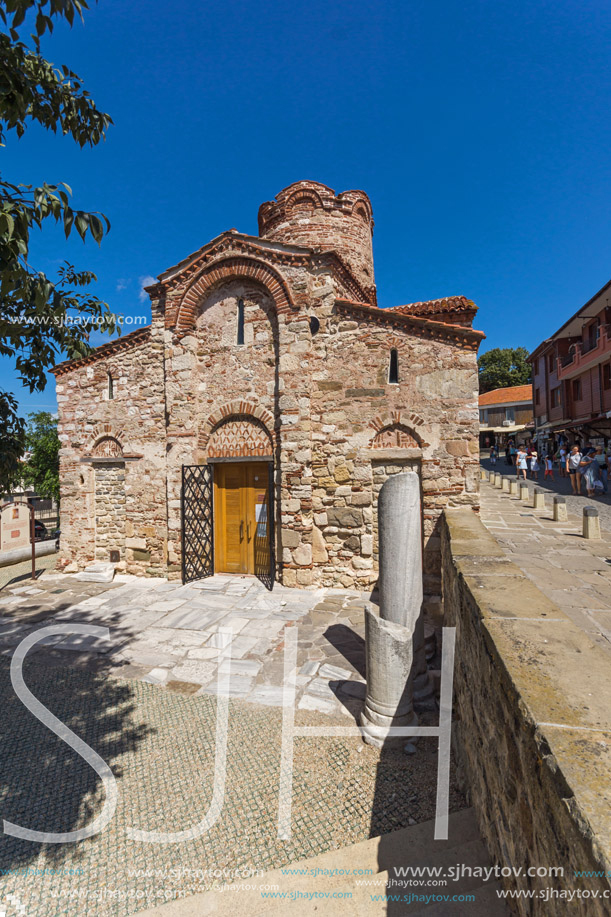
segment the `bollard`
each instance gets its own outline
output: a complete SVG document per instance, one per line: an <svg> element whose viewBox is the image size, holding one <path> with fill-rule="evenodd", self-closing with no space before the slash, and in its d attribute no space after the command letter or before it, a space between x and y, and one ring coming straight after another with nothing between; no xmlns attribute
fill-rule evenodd
<svg viewBox="0 0 611 917"><path fill-rule="evenodd" d="M564 522L568 521L566 501L564 497L555 496L553 502L553 520L557 522Z"/></svg>
<svg viewBox="0 0 611 917"><path fill-rule="evenodd" d="M533 501L533 507L536 509L545 509L545 496L543 491L538 488L534 488Z"/></svg>
<svg viewBox="0 0 611 917"><path fill-rule="evenodd" d="M529 498L529 494L528 485L523 480L519 485L520 498L523 502L527 502Z"/></svg>
<svg viewBox="0 0 611 917"><path fill-rule="evenodd" d="M587 539L599 539L601 538L599 517L598 510L593 507L584 507L583 512L583 537Z"/></svg>
<svg viewBox="0 0 611 917"><path fill-rule="evenodd" d="M518 482L515 478L510 481L510 494L513 496L518 496L518 492L519 490L518 486Z"/></svg>
<svg viewBox="0 0 611 917"><path fill-rule="evenodd" d="M502 477L503 477L499 471L495 475L495 479L494 484L496 488L500 489L502 485Z"/></svg>
<svg viewBox="0 0 611 917"><path fill-rule="evenodd" d="M503 493L504 492L509 493L510 489L510 478L506 476L502 476L502 480L501 484Z"/></svg>
<svg viewBox="0 0 611 917"><path fill-rule="evenodd" d="M489 474L490 474L487 470L482 468L480 474L480 479L483 481L488 481L489 479Z"/></svg>

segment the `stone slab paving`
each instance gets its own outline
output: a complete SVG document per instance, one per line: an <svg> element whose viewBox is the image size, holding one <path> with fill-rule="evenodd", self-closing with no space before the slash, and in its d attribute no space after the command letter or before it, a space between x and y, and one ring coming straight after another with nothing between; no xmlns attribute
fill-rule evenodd
<svg viewBox="0 0 611 917"><path fill-rule="evenodd" d="M354 699L363 696L365 671L364 608L370 597L354 592L331 589L305 590L275 586L271 594L257 578L219 575L184 586L158 578L116 577L112 585L78 581L75 576L47 571L34 584L28 580L12 580L0 592L0 653L9 654L24 636L37 628L54 624L94 623L110 629L110 640L86 635L53 636L38 651L46 654L50 663L65 664L65 653L75 655L73 662L167 687L182 694L217 694L219 671L225 673L231 658L231 695L259 705L278 706L282 705L284 630L296 625L298 629L297 704L302 709L353 716ZM230 627L232 636L222 632Z"/></svg>
<svg viewBox="0 0 611 917"><path fill-rule="evenodd" d="M534 480L529 477L526 482L528 486L531 498L535 487L545 491L546 499L550 505L554 495L566 497L568 511L581 516L584 506L595 506L599 512L600 523L602 528L611 533L611 492L594 497L587 497L584 482L582 481L582 496L573 495L569 478L561 478L558 469L554 469L554 478L550 480L549 478L545 479L543 469L539 473L539 480ZM481 466L487 470L493 470L512 478L516 478L516 470L514 466L506 466L504 456L499 459L494 467L490 463L487 452L483 452Z"/></svg>
<svg viewBox="0 0 611 917"><path fill-rule="evenodd" d="M555 602L575 624L588 633L591 639L611 654L611 533L603 531L601 540L587 540L582 537L582 518L570 512L566 523L555 523L552 518L552 499L547 497L545 508L534 510L531 498L527 504L485 482L481 482L481 520L514 562L548 598Z"/></svg>
<svg viewBox="0 0 611 917"><path fill-rule="evenodd" d="M257 671L247 701L239 697L229 699L227 774L222 810L209 831L184 842L152 843L130 839L128 830L180 832L202 821L211 805L216 748L217 698L191 682L176 682L177 690L141 677L119 678L120 666L109 664L108 653L55 650L35 654L24 662L24 680L35 695L109 764L117 780L118 802L113 819L99 835L73 844L39 844L0 834L0 910L8 917L123 917L179 895L189 895L235 881L261 880L267 870L434 818L437 774L437 740L421 739L416 754L369 748L358 739L304 738L295 739L291 839L279 841L277 825L282 713L278 705L274 652L240 660L244 680ZM0 758L0 800L3 819L35 830L64 832L89 824L100 811L105 796L94 770L23 707L10 686L8 656L0 656L0 695L2 751ZM338 667L319 643L320 625L310 624L313 657L302 665L311 688L301 697L327 700L326 685L354 671L347 662ZM296 712L297 725L354 725L343 713L312 711L308 700ZM139 591L131 581L105 590L86 583L91 610L101 610L110 598L117 603L121 590ZM451 771L450 812L466 807ZM31 605L36 596L19 609L24 622L41 614ZM74 598L57 602L64 594L50 589L55 615ZM360 681L351 677L355 713L360 709ZM49 584L71 592L75 587L64 578ZM180 663L173 658L158 669L172 673ZM165 628L172 636L196 633L193 629ZM143 610L147 613L157 597L154 584ZM188 659L191 643L181 643L182 660ZM349 610L336 601L336 621ZM268 669L270 684L255 680ZM90 660L90 664L66 665L66 661ZM317 595L303 600L317 604ZM176 645L168 638L171 656Z"/></svg>

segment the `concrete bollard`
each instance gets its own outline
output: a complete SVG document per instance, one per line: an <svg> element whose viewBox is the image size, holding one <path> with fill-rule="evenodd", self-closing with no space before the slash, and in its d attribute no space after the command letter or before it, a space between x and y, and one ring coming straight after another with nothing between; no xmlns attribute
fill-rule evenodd
<svg viewBox="0 0 611 917"><path fill-rule="evenodd" d="M509 493L510 489L510 478L506 476L502 477L501 487L503 492Z"/></svg>
<svg viewBox="0 0 611 917"><path fill-rule="evenodd" d="M553 520L557 522L567 522L568 520L566 501L564 497L555 496L553 500Z"/></svg>
<svg viewBox="0 0 611 917"><path fill-rule="evenodd" d="M583 512L583 537L587 539L600 539L601 537L599 517L598 510L593 507L584 507Z"/></svg>
<svg viewBox="0 0 611 917"><path fill-rule="evenodd" d="M496 488L500 489L502 485L502 479L503 477L499 471L495 475L495 479L494 483Z"/></svg>
<svg viewBox="0 0 611 917"><path fill-rule="evenodd" d="M513 496L518 496L519 492L518 482L515 478L510 481L510 494Z"/></svg>
<svg viewBox="0 0 611 917"><path fill-rule="evenodd" d="M520 498L522 502L527 502L529 499L529 492L528 485L523 481L519 483L519 492Z"/></svg>
<svg viewBox="0 0 611 917"><path fill-rule="evenodd" d="M487 470L482 468L480 472L480 479L483 481L488 481L489 479L490 474Z"/></svg>
<svg viewBox="0 0 611 917"><path fill-rule="evenodd" d="M533 501L533 508L538 509L545 509L545 495L543 491L538 488L534 488Z"/></svg>

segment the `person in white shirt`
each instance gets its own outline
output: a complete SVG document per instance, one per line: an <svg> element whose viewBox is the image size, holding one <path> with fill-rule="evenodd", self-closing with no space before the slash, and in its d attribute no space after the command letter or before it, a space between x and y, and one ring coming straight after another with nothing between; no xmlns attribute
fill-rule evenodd
<svg viewBox="0 0 611 917"><path fill-rule="evenodd" d="M582 459L582 455L577 445L574 445L571 449L566 461L566 470L569 475L571 482L573 494L580 495L581 489L581 474L579 468L580 463Z"/></svg>

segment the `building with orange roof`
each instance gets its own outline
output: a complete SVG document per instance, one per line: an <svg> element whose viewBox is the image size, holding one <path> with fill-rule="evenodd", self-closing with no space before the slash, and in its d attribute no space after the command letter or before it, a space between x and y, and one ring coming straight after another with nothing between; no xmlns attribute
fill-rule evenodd
<svg viewBox="0 0 611 917"><path fill-rule="evenodd" d="M526 442L534 431L532 386L530 384L501 388L479 395L480 432L480 445L485 448L495 444L499 447L504 447L510 438L517 442Z"/></svg>

